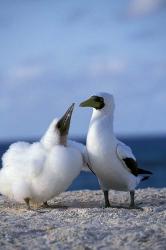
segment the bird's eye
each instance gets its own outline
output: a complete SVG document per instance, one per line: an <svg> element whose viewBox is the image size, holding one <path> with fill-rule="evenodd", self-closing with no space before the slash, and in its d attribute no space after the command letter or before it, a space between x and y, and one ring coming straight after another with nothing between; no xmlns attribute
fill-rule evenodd
<svg viewBox="0 0 166 250"><path fill-rule="evenodd" d="M59 130L60 128L60 123L58 122L56 126Z"/></svg>
<svg viewBox="0 0 166 250"><path fill-rule="evenodd" d="M92 98L93 98L95 102L102 102L102 98L97 96L93 96Z"/></svg>

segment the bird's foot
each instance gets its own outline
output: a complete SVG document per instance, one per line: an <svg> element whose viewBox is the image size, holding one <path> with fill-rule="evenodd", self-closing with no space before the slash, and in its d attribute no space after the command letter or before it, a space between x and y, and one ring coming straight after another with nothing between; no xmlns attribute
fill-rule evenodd
<svg viewBox="0 0 166 250"><path fill-rule="evenodd" d="M129 209L137 209L143 211L143 208L138 206L134 204L130 204L129 207Z"/></svg>
<svg viewBox="0 0 166 250"><path fill-rule="evenodd" d="M111 207L110 203L105 203L105 205L103 205L103 209L108 208L109 208Z"/></svg>

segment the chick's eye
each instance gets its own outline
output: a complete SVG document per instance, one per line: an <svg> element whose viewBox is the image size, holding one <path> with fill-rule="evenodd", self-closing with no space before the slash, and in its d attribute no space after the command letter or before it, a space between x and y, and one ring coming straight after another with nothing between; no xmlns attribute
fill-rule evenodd
<svg viewBox="0 0 166 250"><path fill-rule="evenodd" d="M58 122L56 126L59 130L60 127L60 123Z"/></svg>

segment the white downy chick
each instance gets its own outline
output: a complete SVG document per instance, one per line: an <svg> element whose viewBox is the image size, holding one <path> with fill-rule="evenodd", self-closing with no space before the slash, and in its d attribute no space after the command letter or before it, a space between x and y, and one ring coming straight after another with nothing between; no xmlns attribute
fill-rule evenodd
<svg viewBox="0 0 166 250"><path fill-rule="evenodd" d="M29 209L30 207L30 201L35 202L42 202L46 204L46 202L67 189L71 184L72 182L79 174L83 164L83 160L81 152L77 148L67 144L67 138L72 114L74 107L73 103L61 119L54 119L46 132L39 142L32 143L32 144L25 142L18 142L11 145L2 158L2 168L0 171L0 193L19 202L25 201Z"/></svg>

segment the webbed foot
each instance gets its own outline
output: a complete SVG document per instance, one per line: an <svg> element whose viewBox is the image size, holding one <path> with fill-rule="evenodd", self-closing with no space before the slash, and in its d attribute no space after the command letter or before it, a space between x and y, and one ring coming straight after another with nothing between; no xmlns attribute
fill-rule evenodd
<svg viewBox="0 0 166 250"><path fill-rule="evenodd" d="M143 208L138 206L134 204L130 204L129 207L129 209L137 209L143 211Z"/></svg>

